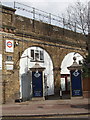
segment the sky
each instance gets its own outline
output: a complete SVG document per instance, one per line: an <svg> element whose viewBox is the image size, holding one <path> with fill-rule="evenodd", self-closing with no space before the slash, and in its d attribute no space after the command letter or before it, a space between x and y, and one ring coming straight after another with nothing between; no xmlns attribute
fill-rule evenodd
<svg viewBox="0 0 90 120"><path fill-rule="evenodd" d="M65 12L66 8L71 4L75 3L77 0L16 0L16 2L18 2L23 3L32 7L34 7L41 10L51 13L56 15L60 15ZM1 3L5 5L7 5L11 7L12 6L13 8L14 4L13 4L15 0L1 0ZM90 1L90 0L79 0L80 2L84 2L85 3L89 1Z"/></svg>

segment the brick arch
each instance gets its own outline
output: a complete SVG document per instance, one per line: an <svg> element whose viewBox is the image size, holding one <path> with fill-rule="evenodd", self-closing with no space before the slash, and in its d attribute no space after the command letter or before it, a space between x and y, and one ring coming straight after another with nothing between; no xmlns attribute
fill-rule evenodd
<svg viewBox="0 0 90 120"><path fill-rule="evenodd" d="M64 60L62 59L66 58L64 57L70 53L74 52L80 54L84 59L85 54L81 51L73 50L70 50L66 51L66 52L63 56L61 60L62 61ZM61 67L61 64L60 65ZM61 63L62 63L62 62L61 62Z"/></svg>
<svg viewBox="0 0 90 120"><path fill-rule="evenodd" d="M47 61L47 59L44 59L44 63L46 63L45 66L46 66L46 71L44 72L47 75L47 84L51 87L49 87L50 89L48 90L48 94L53 94L54 93L54 84L53 83L54 83L54 76L53 76L53 62L52 62L52 59L50 58L50 56L46 50L44 51L45 52L45 55L46 55L45 58L49 57L49 59L48 60L50 60L50 64L49 64L49 61ZM20 63L20 67L21 69L20 69L19 73L20 72L20 80L19 81L21 81L21 78L23 78L21 76L23 76L23 74L25 75L26 74L28 75L28 69L27 69L27 64L30 68L33 67L35 63L32 63L30 62L30 64L26 63L26 65L22 66L23 63L25 63L28 60L24 61L22 59L20 59L21 60L20 62L22 62ZM24 52L25 52L25 56L27 54L27 51L29 49L29 51L28 51L28 55L29 55L31 49L33 49L33 47L38 47L38 48L41 48L37 50L44 50L45 49L37 45L32 45L32 46L29 46L29 48L26 49L23 53L24 55ZM20 92L22 97L22 92ZM21 91L21 88L20 88L20 91ZM43 66L39 63L40 65ZM49 65L51 65L50 67ZM51 82L49 83L49 81ZM46 57L46 56L48 56ZM49 71L47 72L47 71ZM21 86L21 84L20 85ZM23 56L22 56L23 57ZM29 56L30 57L30 56ZM47 63L46 62L47 62ZM47 64L48 64L48 65ZM21 83L21 82L20 83ZM51 83L51 84L50 83Z"/></svg>
<svg viewBox="0 0 90 120"><path fill-rule="evenodd" d="M61 64L62 64L63 61L65 57L66 56L71 53L76 53L80 54L84 59L84 54L80 52L71 51L69 52L64 56L63 57ZM60 66L61 66L62 65L60 65Z"/></svg>
<svg viewBox="0 0 90 120"><path fill-rule="evenodd" d="M31 47L37 47L41 48L47 52L50 57L52 61L53 66L54 68L54 61L52 53L52 49L50 53L49 49L51 48L47 48L41 45L35 44L31 45L28 45L28 48L26 46L25 49L22 51L20 52L23 54L25 50L26 50ZM20 59L19 58L18 65L20 63ZM21 54L21 56L22 56L22 55Z"/></svg>
<svg viewBox="0 0 90 120"><path fill-rule="evenodd" d="M28 48L34 46L40 47L41 48L45 50L49 55L52 60L54 67L60 66L62 61L66 55L67 54L71 52L76 52L77 54L77 52L82 55L84 56L84 55L83 51L80 51L76 49L77 50L73 49L69 49L60 47L62 48L58 47L52 46L50 46L42 44L34 43L29 42L29 39L26 43L25 41L24 44L23 50L21 49L18 48L20 47L17 48L21 54L19 55L21 56L24 51ZM20 57L19 59L17 63L17 67L19 64Z"/></svg>

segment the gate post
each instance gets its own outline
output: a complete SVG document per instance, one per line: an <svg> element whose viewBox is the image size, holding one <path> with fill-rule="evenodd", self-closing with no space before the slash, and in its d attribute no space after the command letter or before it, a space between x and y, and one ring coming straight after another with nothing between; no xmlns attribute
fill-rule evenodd
<svg viewBox="0 0 90 120"><path fill-rule="evenodd" d="M32 100L44 100L45 99L44 96L44 72L43 72L45 68L46 67L42 67L37 63L31 68L30 69L32 72Z"/></svg>
<svg viewBox="0 0 90 120"><path fill-rule="evenodd" d="M71 80L71 97L78 97L82 96L82 80L81 73L82 65L77 64L76 59L76 57L73 57L74 62L73 63L70 67L66 67L70 70Z"/></svg>

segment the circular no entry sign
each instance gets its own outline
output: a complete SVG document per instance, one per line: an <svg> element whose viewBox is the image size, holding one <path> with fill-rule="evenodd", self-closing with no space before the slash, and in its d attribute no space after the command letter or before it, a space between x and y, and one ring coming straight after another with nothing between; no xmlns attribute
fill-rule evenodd
<svg viewBox="0 0 90 120"><path fill-rule="evenodd" d="M12 42L10 41L7 42L7 47L11 48L12 46Z"/></svg>

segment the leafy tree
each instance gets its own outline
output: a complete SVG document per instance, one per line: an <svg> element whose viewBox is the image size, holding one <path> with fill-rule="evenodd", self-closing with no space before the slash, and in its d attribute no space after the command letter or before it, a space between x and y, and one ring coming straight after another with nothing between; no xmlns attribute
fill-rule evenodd
<svg viewBox="0 0 90 120"><path fill-rule="evenodd" d="M85 59L84 57L83 68L83 77L90 77L90 52L86 57Z"/></svg>

